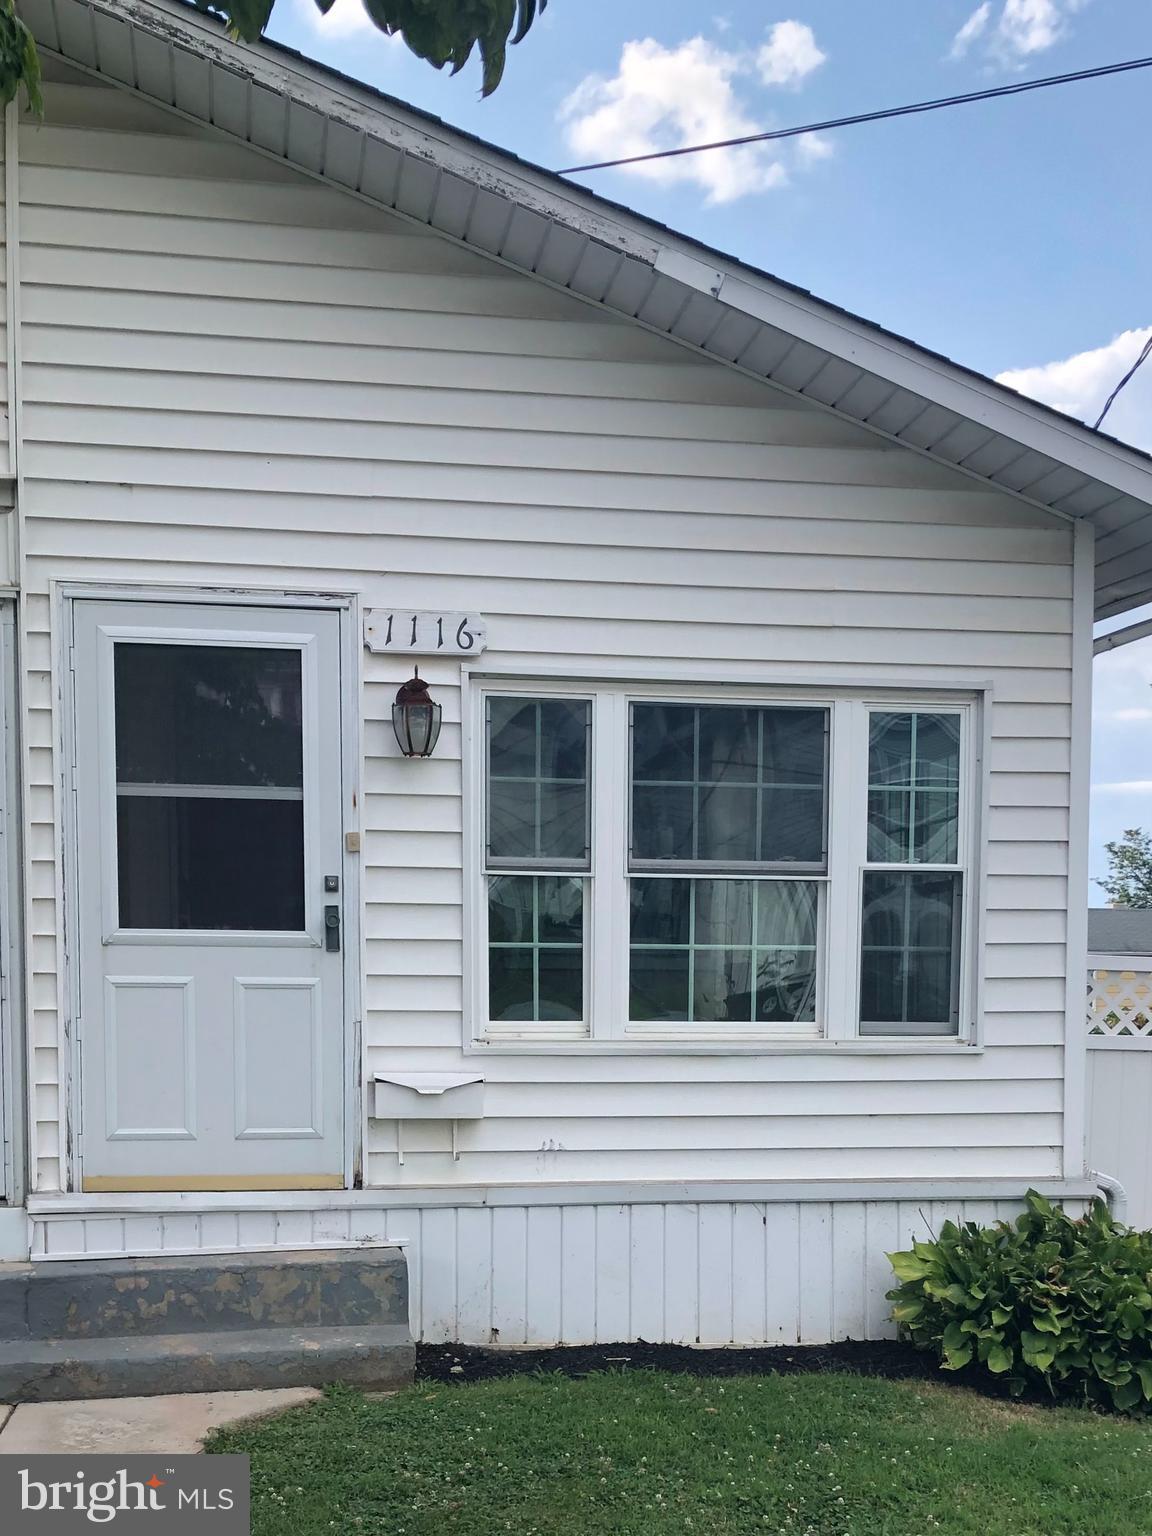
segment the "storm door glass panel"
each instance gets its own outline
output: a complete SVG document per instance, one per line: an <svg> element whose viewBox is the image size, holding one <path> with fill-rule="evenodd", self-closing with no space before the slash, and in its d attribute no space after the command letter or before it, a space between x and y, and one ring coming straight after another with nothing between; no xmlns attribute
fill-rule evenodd
<svg viewBox="0 0 1152 1536"><path fill-rule="evenodd" d="M547 867L588 868L589 857L588 742L592 709L588 700L491 697L488 701L487 863L490 868Z"/></svg>
<svg viewBox="0 0 1152 1536"><path fill-rule="evenodd" d="M827 860L825 831L827 710L817 708L637 703L632 706L631 860L633 868L688 864L768 869L801 866L818 872Z"/></svg>
<svg viewBox="0 0 1152 1536"><path fill-rule="evenodd" d="M119 642L114 647L115 725L119 922L126 929L300 931L305 925L301 653L292 649Z"/></svg>

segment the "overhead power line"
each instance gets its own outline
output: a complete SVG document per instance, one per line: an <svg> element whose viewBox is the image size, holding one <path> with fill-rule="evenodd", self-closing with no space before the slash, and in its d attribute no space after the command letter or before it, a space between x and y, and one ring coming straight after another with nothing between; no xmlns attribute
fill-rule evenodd
<svg viewBox="0 0 1152 1536"><path fill-rule="evenodd" d="M1117 384L1108 397L1099 415L1094 424L1094 428L1099 429L1116 399L1152 353L1152 334L1150 334L1137 358Z"/></svg>
<svg viewBox="0 0 1152 1536"><path fill-rule="evenodd" d="M1083 70L901 106L852 115L794 127L767 131L724 140L647 153L566 168L560 174L569 175L678 157L719 149L785 139L865 123L911 115L1038 90L1044 88L1125 73L1152 66L1151 56Z"/></svg>

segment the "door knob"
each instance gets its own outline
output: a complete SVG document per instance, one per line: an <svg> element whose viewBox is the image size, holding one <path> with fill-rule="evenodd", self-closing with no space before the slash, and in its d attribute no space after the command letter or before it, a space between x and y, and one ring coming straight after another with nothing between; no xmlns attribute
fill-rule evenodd
<svg viewBox="0 0 1152 1536"><path fill-rule="evenodd" d="M325 949L329 952L339 952L341 948L341 941L340 934L341 924L340 909L338 905L326 905L324 909Z"/></svg>

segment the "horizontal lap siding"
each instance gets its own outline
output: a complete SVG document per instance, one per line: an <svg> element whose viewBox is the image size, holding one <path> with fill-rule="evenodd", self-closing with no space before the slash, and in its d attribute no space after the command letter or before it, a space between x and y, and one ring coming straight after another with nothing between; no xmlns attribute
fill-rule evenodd
<svg viewBox="0 0 1152 1536"><path fill-rule="evenodd" d="M807 681L824 671L872 685L893 674L944 687L960 673L993 681L984 1055L699 1057L545 1055L488 1060L489 1115L461 1129L456 1164L443 1126L408 1126L401 1169L390 1124L369 1126L368 1181L422 1183L525 1179L1051 1176L1059 1172L1070 711L1070 534L1059 523L796 401L175 121L97 90L67 88L45 127L25 132L21 168L26 500L30 581L27 698L32 787L28 808L36 971L31 988L42 1188L59 1179L55 817L49 579L64 577L358 590L366 603L483 611L496 661L585 666L675 660L689 676ZM463 953L459 671L445 660L426 667L446 720L436 759L413 766L398 760L388 717L403 661L365 657L363 791L365 1035L369 1067L450 1068L460 1063Z"/></svg>

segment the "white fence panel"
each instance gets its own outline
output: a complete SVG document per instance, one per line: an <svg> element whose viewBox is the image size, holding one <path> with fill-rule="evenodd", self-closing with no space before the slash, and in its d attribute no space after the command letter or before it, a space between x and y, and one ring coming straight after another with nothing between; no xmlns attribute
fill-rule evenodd
<svg viewBox="0 0 1152 1536"><path fill-rule="evenodd" d="M1089 956L1087 1000L1088 1058L1088 1166L1118 1179L1128 1193L1128 1220L1138 1227L1152 1227L1152 956L1095 953Z"/></svg>

